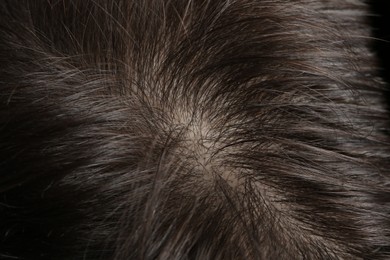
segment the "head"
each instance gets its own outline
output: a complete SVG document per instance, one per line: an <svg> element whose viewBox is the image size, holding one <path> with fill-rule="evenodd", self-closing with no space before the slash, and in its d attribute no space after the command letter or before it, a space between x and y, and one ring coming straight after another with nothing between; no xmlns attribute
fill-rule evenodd
<svg viewBox="0 0 390 260"><path fill-rule="evenodd" d="M6 259L337 259L386 259L390 257L390 199L389 120L383 100L384 84L377 75L376 59L370 49L366 7L363 1L194 0L22 1L9 0L0 2L0 256Z"/></svg>

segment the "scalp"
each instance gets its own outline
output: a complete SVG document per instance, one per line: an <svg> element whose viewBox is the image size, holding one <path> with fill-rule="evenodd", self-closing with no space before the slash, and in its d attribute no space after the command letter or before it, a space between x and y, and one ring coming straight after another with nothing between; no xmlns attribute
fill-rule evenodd
<svg viewBox="0 0 390 260"><path fill-rule="evenodd" d="M190 0L103 1L3 1L0 5L0 124L0 193L0 233L3 243L0 248L1 257L62 259L378 259L390 257L389 157L388 116L383 98L384 84L377 76L376 60L369 48L369 30L366 7L362 1Z"/></svg>

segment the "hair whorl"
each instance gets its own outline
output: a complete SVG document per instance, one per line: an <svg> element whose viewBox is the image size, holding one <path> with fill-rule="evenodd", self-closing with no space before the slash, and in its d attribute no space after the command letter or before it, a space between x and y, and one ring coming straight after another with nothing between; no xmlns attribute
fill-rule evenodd
<svg viewBox="0 0 390 260"><path fill-rule="evenodd" d="M0 8L0 258L13 259L390 259L390 179L389 120L383 99L384 84L377 76L376 60L369 48L369 29L365 1L312 0L68 0L2 0Z"/></svg>

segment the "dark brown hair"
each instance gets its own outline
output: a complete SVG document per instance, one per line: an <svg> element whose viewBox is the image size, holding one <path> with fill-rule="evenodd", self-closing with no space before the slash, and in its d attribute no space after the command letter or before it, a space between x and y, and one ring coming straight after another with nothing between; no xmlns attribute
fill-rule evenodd
<svg viewBox="0 0 390 260"><path fill-rule="evenodd" d="M333 0L4 0L0 1L0 258L8 259L390 259L390 171L389 120L383 100L384 84L377 76L376 60L369 48L370 34L364 1Z"/></svg>

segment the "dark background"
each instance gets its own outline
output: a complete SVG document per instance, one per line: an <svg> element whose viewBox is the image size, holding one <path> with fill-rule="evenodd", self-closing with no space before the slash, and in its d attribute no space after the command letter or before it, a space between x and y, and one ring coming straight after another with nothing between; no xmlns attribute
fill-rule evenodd
<svg viewBox="0 0 390 260"><path fill-rule="evenodd" d="M389 91L390 89L390 0L370 0L369 2L371 6L371 22L373 29L373 36L382 40L375 40L373 47L377 54L380 60L380 63L383 69L381 72L382 77L389 83ZM388 95L389 106L390 104L390 92Z"/></svg>

